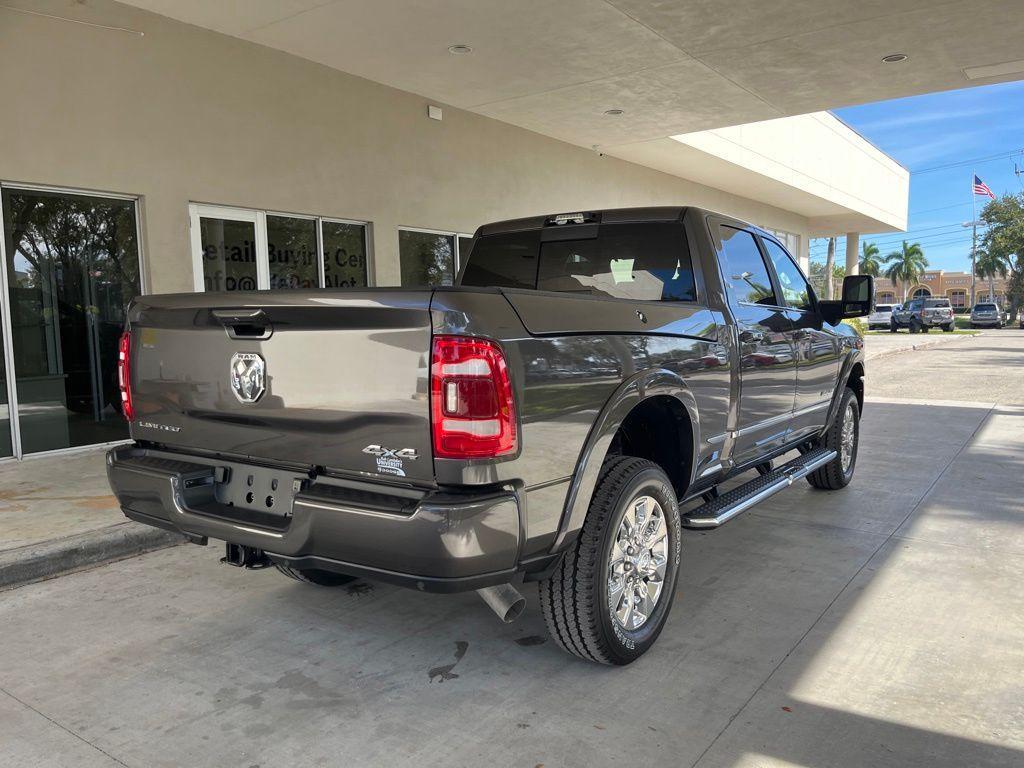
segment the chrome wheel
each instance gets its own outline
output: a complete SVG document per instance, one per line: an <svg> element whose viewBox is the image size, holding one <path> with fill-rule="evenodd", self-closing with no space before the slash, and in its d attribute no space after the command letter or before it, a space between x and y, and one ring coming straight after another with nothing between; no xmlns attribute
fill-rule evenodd
<svg viewBox="0 0 1024 768"><path fill-rule="evenodd" d="M855 411L852 401L848 403L844 412L840 438L840 457L842 470L844 474L848 472L852 463L854 454L856 433L855 416Z"/></svg>
<svg viewBox="0 0 1024 768"><path fill-rule="evenodd" d="M609 610L615 621L625 630L634 631L643 626L656 608L663 589L668 562L669 542L664 510L654 498L643 494L630 502L622 518L609 557L607 582Z"/></svg>

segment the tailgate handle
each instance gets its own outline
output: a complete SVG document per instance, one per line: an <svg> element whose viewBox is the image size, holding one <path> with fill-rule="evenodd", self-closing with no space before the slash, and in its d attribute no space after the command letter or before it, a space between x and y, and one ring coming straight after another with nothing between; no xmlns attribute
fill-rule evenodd
<svg viewBox="0 0 1024 768"><path fill-rule="evenodd" d="M229 337L237 339L267 339L273 334L273 327L263 310L256 307L256 309L233 309L211 310L212 316L225 327Z"/></svg>

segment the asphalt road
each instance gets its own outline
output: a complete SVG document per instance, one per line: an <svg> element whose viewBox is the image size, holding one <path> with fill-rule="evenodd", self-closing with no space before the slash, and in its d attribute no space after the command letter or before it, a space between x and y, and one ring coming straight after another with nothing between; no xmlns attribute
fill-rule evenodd
<svg viewBox="0 0 1024 768"><path fill-rule="evenodd" d="M909 398L929 400L988 401L1010 404L1024 404L1024 330L1014 327L1000 329L986 329L977 336L948 337L950 342L913 351L882 357L868 364L867 388L870 395L891 398ZM920 343L927 343L935 333L918 334L913 337ZM886 340L890 337L867 337L868 349L876 339Z"/></svg>
<svg viewBox="0 0 1024 768"><path fill-rule="evenodd" d="M185 545L0 594L0 766L446 766L804 766L846 768L853 766L987 767L1024 765L1024 499L1024 408L983 402L1020 394L1024 333L1006 332L885 360L872 367L857 476L849 489L835 493L815 492L803 483L714 532L686 535L680 589L668 624L655 650L630 667L614 669L587 664L560 652L546 637L535 601L519 624L502 626L474 595L434 596L366 582L335 590L302 585L271 571L245 572L218 564L219 549ZM919 375L925 366L944 403L929 403ZM986 381L1015 381L1016 388L986 390Z"/></svg>

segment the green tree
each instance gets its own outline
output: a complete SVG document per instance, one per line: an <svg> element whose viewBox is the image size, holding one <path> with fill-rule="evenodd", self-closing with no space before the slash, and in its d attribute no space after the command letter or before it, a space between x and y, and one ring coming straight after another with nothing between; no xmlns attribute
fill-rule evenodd
<svg viewBox="0 0 1024 768"><path fill-rule="evenodd" d="M988 300L992 302L994 294L994 282L996 275L1006 279L1012 267L1011 258L979 247L976 256L976 264L975 271L978 277L988 280Z"/></svg>
<svg viewBox="0 0 1024 768"><path fill-rule="evenodd" d="M823 299L830 298L826 291L826 278L827 262L811 261L808 279L815 291L816 295ZM832 270L833 280L833 286L841 286L845 275L845 267L841 265L834 265ZM836 298L834 287L832 298Z"/></svg>
<svg viewBox="0 0 1024 768"><path fill-rule="evenodd" d="M996 262L1006 265L1009 273L1009 281L1007 294L1010 304L1010 312L1014 316L1024 302L1024 192L1014 195L1005 195L988 203L982 211L979 218L988 226L981 238L979 256L982 251ZM979 276L981 266L979 257Z"/></svg>
<svg viewBox="0 0 1024 768"><path fill-rule="evenodd" d="M899 286L901 289L903 302L907 301L907 294L910 284L919 281L928 266L928 262L919 243L910 244L904 239L900 250L892 252L885 257L884 262L887 266L883 275L890 280L894 286Z"/></svg>
<svg viewBox="0 0 1024 768"><path fill-rule="evenodd" d="M879 248L873 243L864 242L862 244L862 254L859 266L860 274L871 275L875 277L879 276L881 272L881 261Z"/></svg>

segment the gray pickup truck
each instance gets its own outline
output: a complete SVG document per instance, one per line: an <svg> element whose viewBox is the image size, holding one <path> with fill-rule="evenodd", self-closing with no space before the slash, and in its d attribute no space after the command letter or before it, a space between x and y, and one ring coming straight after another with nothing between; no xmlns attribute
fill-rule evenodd
<svg viewBox="0 0 1024 768"><path fill-rule="evenodd" d="M163 295L135 299L120 347L119 383L133 442L107 454L109 480L125 514L133 520L180 532L197 544L226 541L226 563L251 568L272 566L301 581L333 586L361 576L437 593L476 590L505 621L523 611L523 584L537 582L541 609L552 637L568 652L602 663L627 664L651 647L663 627L676 591L683 528L712 529L804 477L817 489L846 487L854 473L864 388L863 339L839 320L870 313L871 277L847 276L841 301L819 301L792 257L772 235L746 223L700 209L676 207L595 211L506 221L479 227L455 287Z"/></svg>

